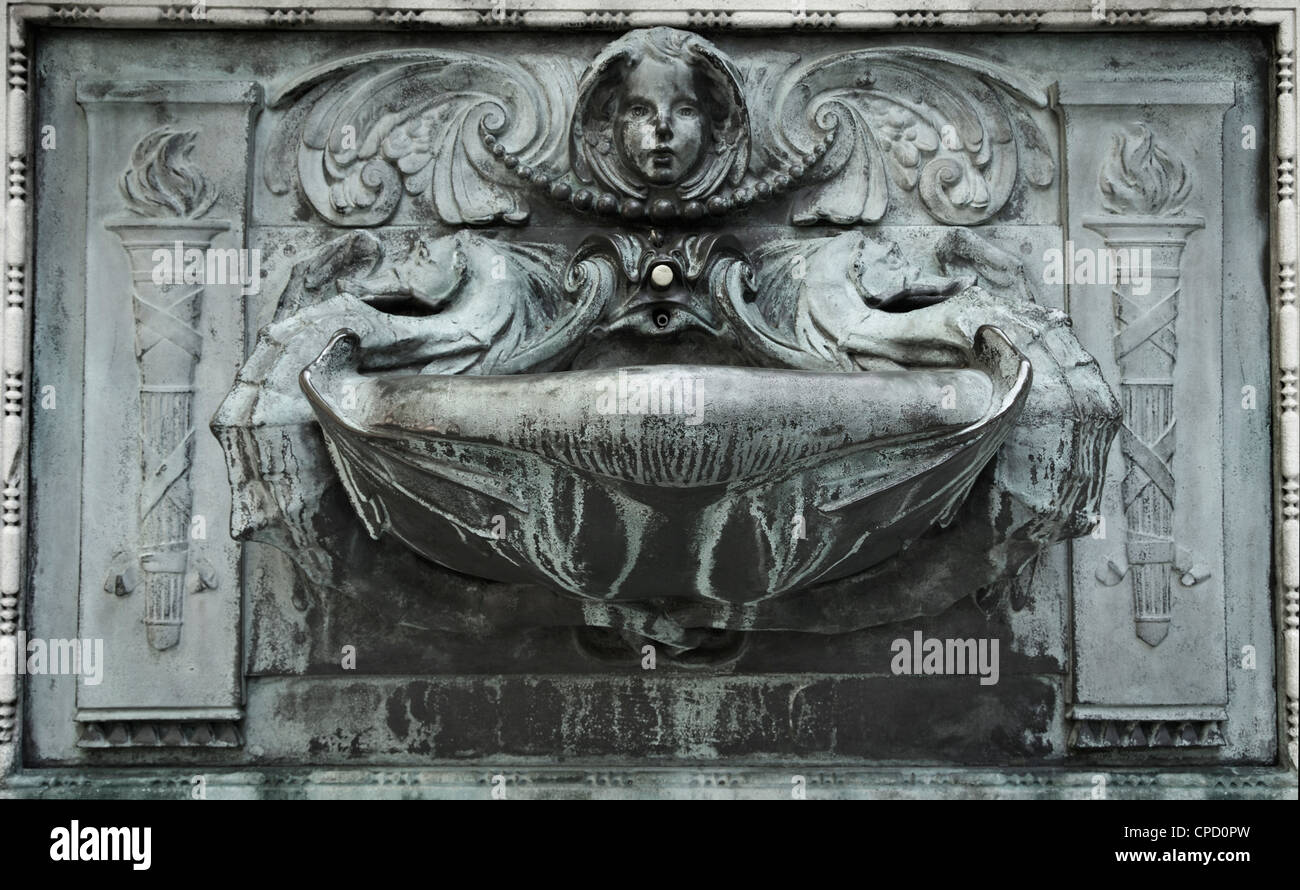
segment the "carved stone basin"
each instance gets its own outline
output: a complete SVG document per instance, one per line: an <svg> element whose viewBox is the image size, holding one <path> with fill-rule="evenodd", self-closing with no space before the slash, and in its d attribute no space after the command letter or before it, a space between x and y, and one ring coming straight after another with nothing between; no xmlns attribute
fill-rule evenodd
<svg viewBox="0 0 1300 890"><path fill-rule="evenodd" d="M745 69L700 35L664 28L630 31L588 62L575 56L504 59L455 49L369 54L329 62L285 83L269 104L283 110L265 186L288 202L292 189L341 234L286 239L283 290L212 424L229 463L232 535L282 550L294 564L294 606L345 596L402 624L455 633L576 626L610 629L687 651L713 630L843 633L943 611L969 595L1022 602L1044 549L1091 528L1120 408L1052 291L1041 294L1034 254L1060 232L1051 226L1025 240L982 227L1023 206L1051 207L1057 163L1047 134L1049 91L986 59L931 48L877 47L789 57ZM143 180L189 182L183 171Z"/></svg>
<svg viewBox="0 0 1300 890"><path fill-rule="evenodd" d="M300 377L341 478L372 538L390 533L418 553L456 571L501 581L533 582L591 599L644 600L665 597L747 603L859 572L900 552L934 525L946 525L1016 421L1031 384L1030 364L996 327L977 331L971 368L843 373L695 365L670 365L501 376L407 374L361 375L361 339L350 331L339 331Z"/></svg>

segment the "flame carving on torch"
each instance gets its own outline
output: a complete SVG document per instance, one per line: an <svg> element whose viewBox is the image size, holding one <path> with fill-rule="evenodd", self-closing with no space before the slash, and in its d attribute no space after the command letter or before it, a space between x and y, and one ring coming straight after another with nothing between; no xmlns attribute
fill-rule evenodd
<svg viewBox="0 0 1300 890"><path fill-rule="evenodd" d="M142 584L145 594L145 626L150 645L157 650L171 649L180 642L185 594L216 587L213 567L190 550L192 492L189 478L195 429L192 416L195 369L202 352L202 337L198 330L205 279L204 258L214 239L231 227L229 221L201 220L218 196L189 158L198 133L164 127L148 133L135 147L130 165L118 185L133 218L105 223L119 237L127 255L131 272L136 357L139 374L141 469L138 548L116 555L105 589L122 597Z"/></svg>
<svg viewBox="0 0 1300 890"><path fill-rule="evenodd" d="M1183 209L1192 189L1185 165L1158 146L1149 127L1139 122L1128 132L1115 132L1110 152L1098 176L1106 215L1084 217L1083 226L1102 236L1112 270L1118 270L1112 292L1115 323L1114 354L1120 371L1123 414L1121 447L1124 463L1122 494L1126 531L1125 559L1110 559L1096 578L1110 587L1129 577L1133 588L1136 635L1153 648L1167 637L1172 619L1174 580L1189 588L1209 576L1174 539L1175 483L1172 466L1175 451L1174 370L1177 359L1176 325L1184 249L1191 233L1204 227L1204 218L1186 215Z"/></svg>

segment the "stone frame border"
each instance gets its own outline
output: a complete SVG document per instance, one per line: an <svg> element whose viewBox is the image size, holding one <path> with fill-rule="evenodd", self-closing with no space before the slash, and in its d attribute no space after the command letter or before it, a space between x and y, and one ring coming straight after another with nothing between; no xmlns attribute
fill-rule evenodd
<svg viewBox="0 0 1300 890"><path fill-rule="evenodd" d="M618 4L598 0L583 8L573 0L376 0L370 7L353 0L304 0L291 6L269 6L265 0L106 0L100 3L16 3L0 0L6 24L7 101L0 106L5 135L7 198L0 224L6 278L0 356L0 475L0 647L14 647L22 623L26 526L28 377L31 331L29 308L32 217L27 203L29 154L28 40L34 27L349 30L505 30L560 29L607 31L659 25L715 30L825 29L839 31L1113 31L1257 27L1270 31L1274 47L1270 251L1271 348L1273 445L1274 595L1278 668L1278 766L1259 768L1215 767L1189 773L1148 770L1043 769L1016 773L984 769L866 769L799 765L812 789L837 797L1091 797L1097 773L1107 775L1115 797L1295 797L1300 737L1300 396L1297 288L1296 124L1295 53L1300 0L1255 0L1251 6L1214 5L1202 0L1099 0L1097 17L1091 0L979 0L981 10L970 8L976 0L708 0L712 8L683 10L677 0L628 0ZM507 783L525 796L785 796L790 786L789 769L681 768L534 768L504 771ZM494 772L471 765L431 769L389 770L241 769L210 778L221 796L394 796L411 793L413 786L431 796L483 797L491 791ZM189 796L192 769L21 770L23 691L17 677L0 674L0 796Z"/></svg>

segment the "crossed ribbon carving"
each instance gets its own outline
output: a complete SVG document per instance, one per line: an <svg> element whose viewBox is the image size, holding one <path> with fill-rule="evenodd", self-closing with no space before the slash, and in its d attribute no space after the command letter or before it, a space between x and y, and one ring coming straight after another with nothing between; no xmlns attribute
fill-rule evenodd
<svg viewBox="0 0 1300 890"><path fill-rule="evenodd" d="M192 305L203 294L201 287L182 294L166 305L156 305L137 293L133 293L134 300L137 358L141 363L141 395L173 393L192 400L193 368L202 354L202 335L182 319L183 314L195 315ZM193 593L216 586L215 571L200 557L190 558L187 536L188 519L177 540L141 540L138 554L120 552L114 556L105 588L111 593L125 595L131 593L139 583L138 569L151 574L185 575L184 590ZM142 426L141 437L146 462L157 462L144 470L140 491L139 512L143 539L151 519L166 501L172 503L187 517L190 509L190 493L174 491L191 469L194 429L187 417L187 428L161 458L150 454L152 447L166 447L169 437L164 429L151 436ZM148 352L167 343L186 353L188 370L183 379L151 380L142 362ZM179 623L179 610L163 602L150 602L146 622Z"/></svg>
<svg viewBox="0 0 1300 890"><path fill-rule="evenodd" d="M165 340L189 353L195 363L201 357L202 338L199 333L173 313L178 307L195 300L203 293L201 287L180 296L166 307L155 306L135 292L134 299L136 318L137 352L141 356Z"/></svg>
<svg viewBox="0 0 1300 890"><path fill-rule="evenodd" d="M1194 586L1209 577L1209 572L1196 564L1192 554L1174 541L1171 517L1175 500L1175 481L1170 465L1175 449L1175 418L1166 417L1162 428L1152 439L1144 439L1133 427L1134 417L1126 412L1122 430L1121 449L1125 459L1126 471L1122 486L1128 538L1123 559L1110 558L1096 574L1097 580L1107 586L1117 585L1130 574L1134 565L1167 565L1177 572L1183 587ZM1139 347L1149 343L1167 356L1170 364L1175 360L1177 347L1174 328L1177 312L1176 301L1180 288L1175 288L1165 299L1145 310L1117 289L1113 291L1117 308L1116 319L1118 327L1114 340L1115 357L1121 364ZM1156 528L1142 528L1134 519L1133 511L1154 487L1157 496L1170 508ZM1172 381L1154 380L1145 385L1173 388ZM1138 614L1139 620L1167 616ZM1130 385L1144 385L1138 380L1125 380Z"/></svg>

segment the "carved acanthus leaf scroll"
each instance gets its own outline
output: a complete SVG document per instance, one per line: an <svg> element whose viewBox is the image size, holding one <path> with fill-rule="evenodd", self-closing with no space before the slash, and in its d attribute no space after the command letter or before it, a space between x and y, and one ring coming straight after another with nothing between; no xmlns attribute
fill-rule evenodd
<svg viewBox="0 0 1300 890"><path fill-rule="evenodd" d="M1046 91L1005 68L964 54L917 47L858 50L813 60L792 68L772 85L769 97L751 99L751 108L771 108L773 148L797 166L811 160L815 147L831 136L834 144L816 169L822 181L795 199L793 223L875 223L886 217L892 203L913 192L927 212L940 223L967 225L989 220L1005 205L1021 177L1033 187L1045 187L1054 179L1055 167L1048 139L1024 106L1046 107Z"/></svg>
<svg viewBox="0 0 1300 890"><path fill-rule="evenodd" d="M269 107L290 108L276 133L266 167L266 180L273 193L288 193L295 169L306 197L324 219L341 226L374 226L389 220L406 194L446 225L520 223L529 215L525 196L482 140L489 133L513 155L532 167L568 169L566 139L580 63L561 56L502 58L440 50L373 53L314 68L273 94Z"/></svg>
<svg viewBox="0 0 1300 890"><path fill-rule="evenodd" d="M280 89L269 105L284 110L265 169L267 184L275 194L290 192L295 169L302 192L323 218L337 225L374 226L390 220L406 195L417 212L452 226L527 222L530 194L577 211L644 223L717 217L794 192L792 222L853 225L878 222L910 200L939 223L967 225L993 219L1021 183L1045 188L1056 175L1051 148L1029 109L1046 107L1046 92L1004 68L963 54L916 47L860 50L800 62L790 55L744 72L714 45L696 35L662 28L630 33L587 65L559 55L505 58L432 49L369 54L313 69ZM661 66L653 91L675 89L674 70L690 72L701 141L676 144L655 162L666 164L662 183L627 143L628 78L644 63Z"/></svg>

